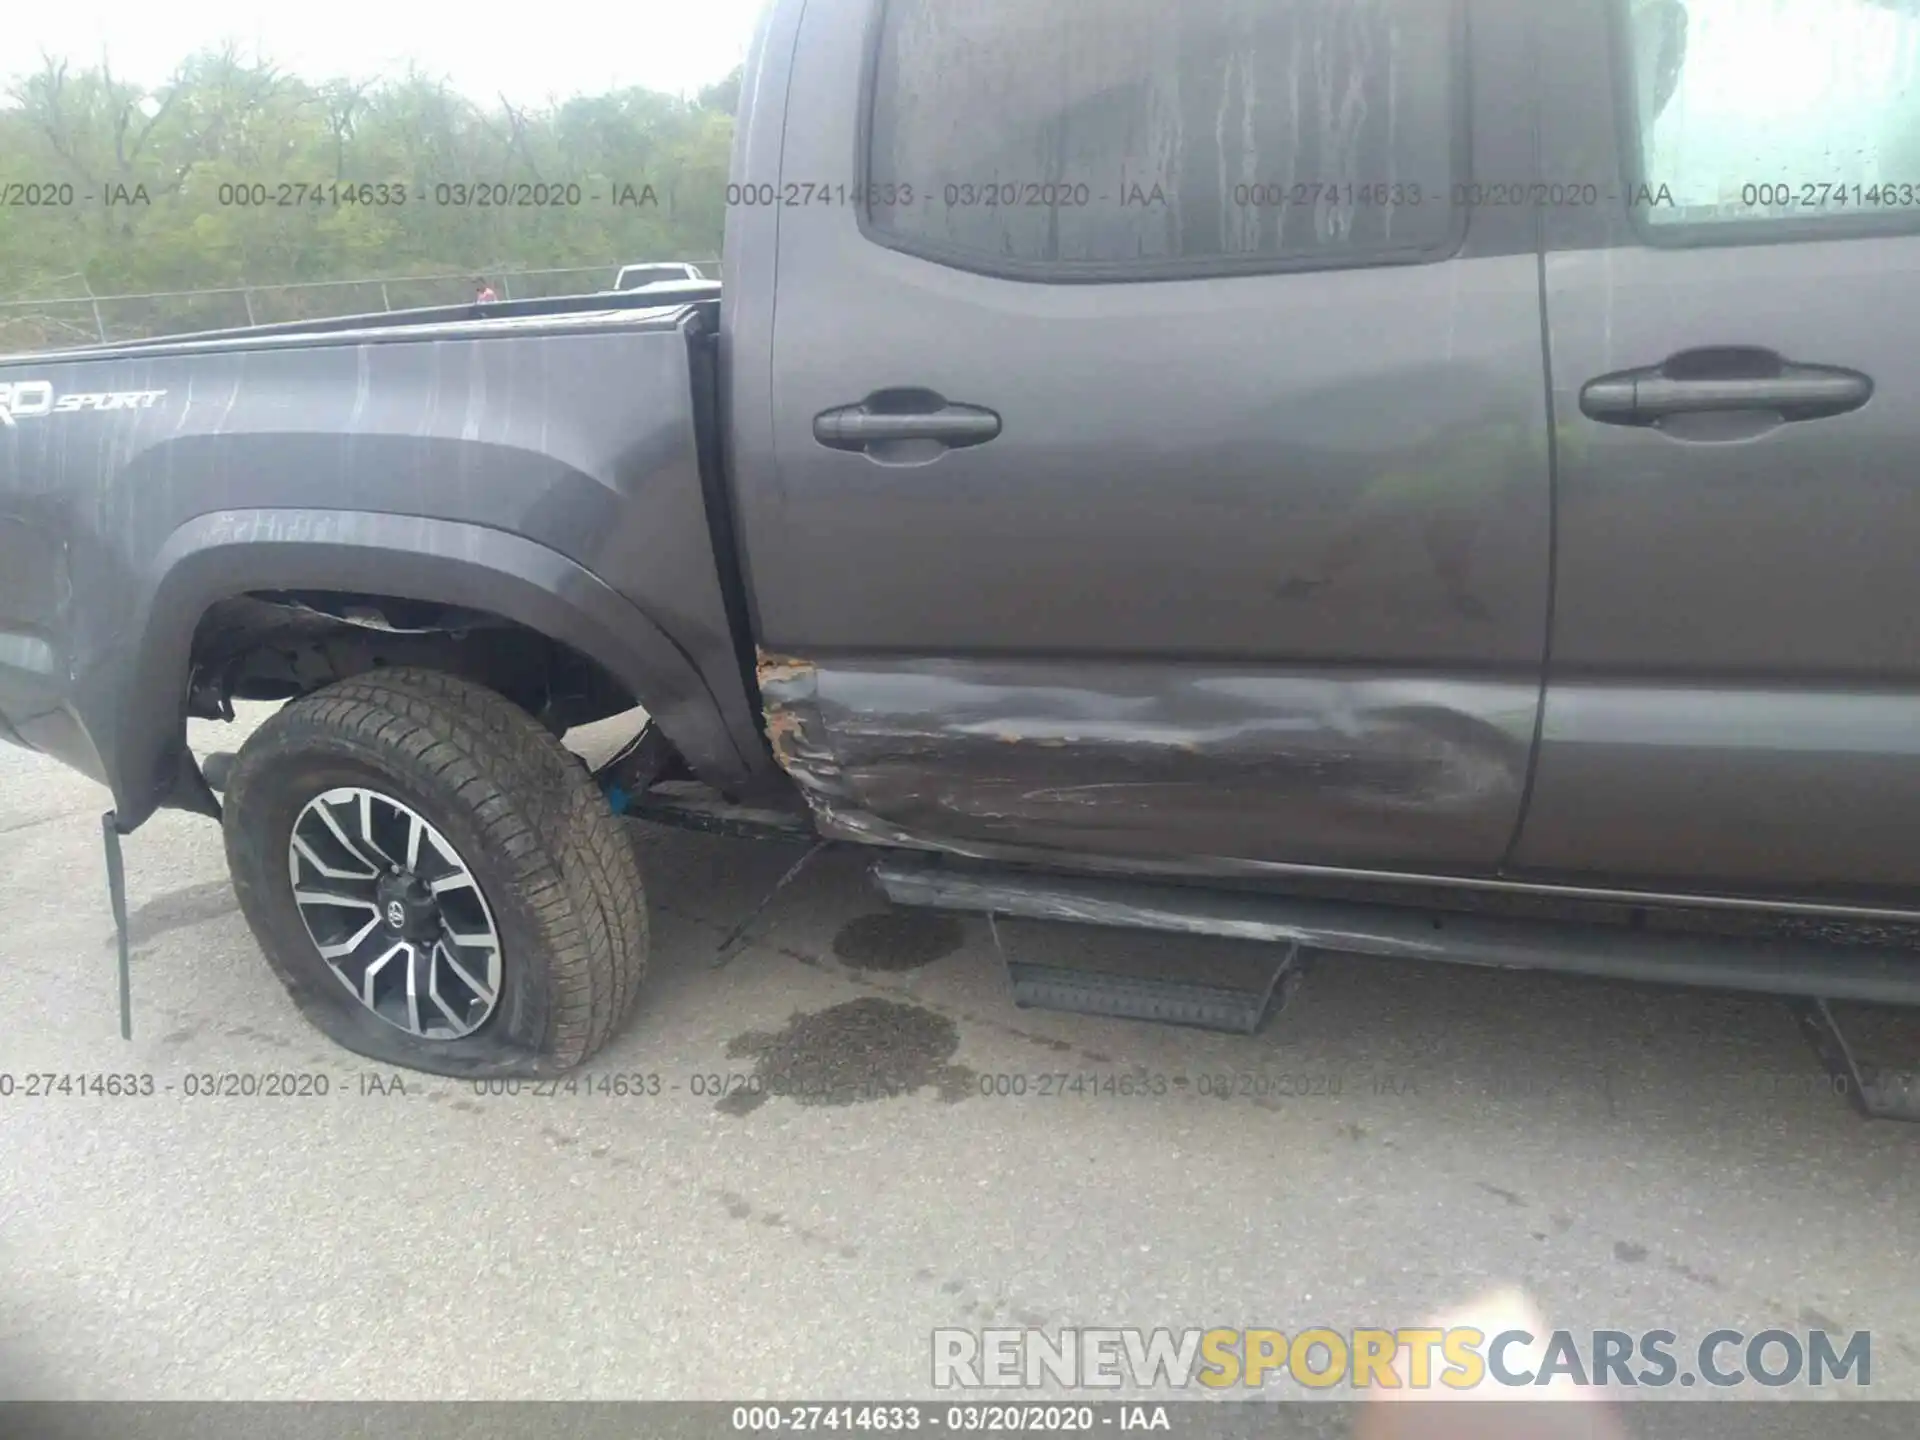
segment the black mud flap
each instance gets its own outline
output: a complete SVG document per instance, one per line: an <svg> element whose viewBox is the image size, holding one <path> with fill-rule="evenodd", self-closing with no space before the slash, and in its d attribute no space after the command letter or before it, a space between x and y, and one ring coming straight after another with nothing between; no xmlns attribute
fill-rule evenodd
<svg viewBox="0 0 1920 1440"><path fill-rule="evenodd" d="M105 858L111 908L116 928L120 1024L122 1039L131 1040L130 981L130 948L124 865L118 816L110 810L102 818Z"/></svg>

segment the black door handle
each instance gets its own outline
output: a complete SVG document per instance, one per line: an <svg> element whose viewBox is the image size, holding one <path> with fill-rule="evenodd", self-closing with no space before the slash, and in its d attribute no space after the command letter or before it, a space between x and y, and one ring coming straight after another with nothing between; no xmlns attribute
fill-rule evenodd
<svg viewBox="0 0 1920 1440"><path fill-rule="evenodd" d="M1581 389L1581 412L1600 423L1647 427L1676 416L1731 411L1768 412L1785 423L1824 418L1859 409L1871 398L1875 386L1868 376L1838 367L1791 363L1770 351L1741 348L1687 351L1657 366L1617 372L1594 379Z"/></svg>
<svg viewBox="0 0 1920 1440"><path fill-rule="evenodd" d="M826 411L815 418L812 429L819 444L842 450L871 452L914 442L930 442L943 448L964 448L989 442L1000 434L1002 425L999 415L982 407L950 403L933 391L880 391L860 403Z"/></svg>

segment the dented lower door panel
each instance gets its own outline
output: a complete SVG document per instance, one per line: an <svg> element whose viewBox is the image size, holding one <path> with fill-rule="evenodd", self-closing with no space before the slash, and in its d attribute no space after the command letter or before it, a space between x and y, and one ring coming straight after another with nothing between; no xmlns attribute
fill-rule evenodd
<svg viewBox="0 0 1920 1440"><path fill-rule="evenodd" d="M1539 698L1533 677L1459 679L1413 674L1204 665L776 656L762 653L759 673L771 744L828 835L867 842L964 851L977 844L1034 846L1081 854L1491 871L1498 867L1519 819Z"/></svg>

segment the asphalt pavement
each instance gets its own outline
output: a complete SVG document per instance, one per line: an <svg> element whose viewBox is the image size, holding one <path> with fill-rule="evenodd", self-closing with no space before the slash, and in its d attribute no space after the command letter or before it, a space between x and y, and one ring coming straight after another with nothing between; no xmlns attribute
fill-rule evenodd
<svg viewBox="0 0 1920 1440"><path fill-rule="evenodd" d="M135 1036L121 1040L98 820L106 792L43 759L0 747L0 1091L0 1241L0 1397L126 1399L932 1397L930 1332L942 1327L1414 1327L1503 1299L1558 1329L1871 1331L1874 1398L1920 1399L1920 1127L1862 1122L1832 1093L1783 1006L1764 999L1365 960L1324 959L1286 1011L1252 1039L1015 1008L984 921L889 910L850 849L822 853L726 955L720 943L807 848L633 827L651 890L653 969L639 1014L571 1092L502 1094L362 1063L304 1025L260 958L229 889L216 825L165 812L128 840ZM1029 925L1001 925L1004 944L1034 958L1125 956L1211 964L1228 944ZM152 1077L153 1094L27 1093L34 1075ZM196 722L200 748L234 743Z"/></svg>

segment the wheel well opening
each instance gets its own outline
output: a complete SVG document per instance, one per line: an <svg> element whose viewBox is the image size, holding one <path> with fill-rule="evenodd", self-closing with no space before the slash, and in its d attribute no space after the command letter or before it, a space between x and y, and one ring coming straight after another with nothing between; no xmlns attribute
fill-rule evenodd
<svg viewBox="0 0 1920 1440"><path fill-rule="evenodd" d="M232 719L235 700L286 701L376 669L404 666L441 670L489 687L533 715L556 734L639 708L644 703L588 655L517 622L482 610L370 593L302 590L249 592L217 601L200 617L191 645L186 713L198 719Z"/></svg>

